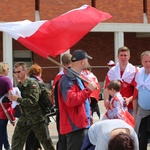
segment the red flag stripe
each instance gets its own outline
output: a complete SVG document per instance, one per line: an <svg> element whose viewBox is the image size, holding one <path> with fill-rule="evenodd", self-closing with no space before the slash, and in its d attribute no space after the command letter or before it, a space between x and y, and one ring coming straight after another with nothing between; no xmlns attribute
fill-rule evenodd
<svg viewBox="0 0 150 150"><path fill-rule="evenodd" d="M29 49L43 57L46 58L50 56L54 57L64 52L70 48L75 44L84 36L94 27L100 22L105 20L112 17L111 16L111 15L105 12L100 11L90 6L86 5L83 6L77 9L72 10L66 13L51 20L34 22L28 22L25 26L22 22L22 25L15 26L15 30L8 30L6 29L5 31ZM2 30L1 26L0 25L0 30Z"/></svg>

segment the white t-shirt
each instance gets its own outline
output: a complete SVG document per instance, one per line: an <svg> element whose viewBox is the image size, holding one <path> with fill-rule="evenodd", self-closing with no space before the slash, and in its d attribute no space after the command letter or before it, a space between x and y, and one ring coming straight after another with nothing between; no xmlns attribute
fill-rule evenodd
<svg viewBox="0 0 150 150"><path fill-rule="evenodd" d="M130 136L133 140L135 144L135 150L139 150L139 147L137 135L132 127L122 120L120 119L113 119L109 120L106 120L100 121L96 123L91 126L88 132L89 139L92 144L95 145L95 150L108 150L108 143L110 139L110 134L112 130L119 128L126 128L130 130Z"/></svg>

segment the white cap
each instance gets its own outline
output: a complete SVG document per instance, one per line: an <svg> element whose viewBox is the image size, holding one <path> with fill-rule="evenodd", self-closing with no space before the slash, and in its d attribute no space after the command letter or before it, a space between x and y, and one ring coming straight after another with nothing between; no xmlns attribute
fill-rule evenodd
<svg viewBox="0 0 150 150"><path fill-rule="evenodd" d="M109 63L106 64L109 66L115 66L115 62L111 60L110 59Z"/></svg>

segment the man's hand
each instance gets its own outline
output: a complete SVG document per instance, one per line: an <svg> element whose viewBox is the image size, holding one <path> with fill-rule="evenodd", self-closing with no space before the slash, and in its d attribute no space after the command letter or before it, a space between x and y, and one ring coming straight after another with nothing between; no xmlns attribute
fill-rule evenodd
<svg viewBox="0 0 150 150"><path fill-rule="evenodd" d="M17 92L16 95L13 95L10 90L8 93L8 99L11 101L17 101L18 97L19 99L19 94Z"/></svg>
<svg viewBox="0 0 150 150"><path fill-rule="evenodd" d="M91 126L94 122L92 115L90 118L90 124Z"/></svg>
<svg viewBox="0 0 150 150"><path fill-rule="evenodd" d="M104 88L104 105L107 110L109 109L110 105L110 103L108 99L109 99L109 95L107 87L105 90Z"/></svg>
<svg viewBox="0 0 150 150"><path fill-rule="evenodd" d="M108 100L104 100L104 105L107 110L109 109L110 105L110 101Z"/></svg>
<svg viewBox="0 0 150 150"><path fill-rule="evenodd" d="M95 91L93 90L97 89L97 84L96 83L92 81L93 82L89 82L87 87L92 91Z"/></svg>
<svg viewBox="0 0 150 150"><path fill-rule="evenodd" d="M123 97L124 99L124 106L127 107L132 100L132 97L126 98L128 97Z"/></svg>

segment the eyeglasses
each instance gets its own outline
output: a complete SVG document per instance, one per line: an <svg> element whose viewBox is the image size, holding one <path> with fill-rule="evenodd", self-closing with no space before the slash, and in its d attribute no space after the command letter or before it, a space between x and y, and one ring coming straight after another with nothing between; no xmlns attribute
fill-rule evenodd
<svg viewBox="0 0 150 150"><path fill-rule="evenodd" d="M12 73L16 74L21 72L25 70L20 70L22 71L15 71Z"/></svg>

